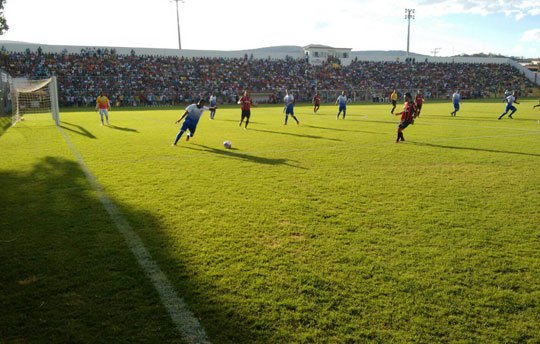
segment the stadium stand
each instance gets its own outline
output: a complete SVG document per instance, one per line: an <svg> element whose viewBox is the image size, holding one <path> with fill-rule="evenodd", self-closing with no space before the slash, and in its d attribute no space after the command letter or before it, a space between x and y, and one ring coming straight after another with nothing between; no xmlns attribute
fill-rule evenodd
<svg viewBox="0 0 540 344"><path fill-rule="evenodd" d="M0 51L0 63L13 77L45 78L55 73L58 79L61 106L92 106L99 91L104 90L116 106L155 105L170 105L191 102L200 97L207 97L210 92L216 92L219 103L232 103L245 87L255 93L268 93L271 103L281 100L285 87L294 90L298 101L310 101L315 89L322 91L323 101L333 101L337 91L344 90L355 100L386 100L394 87L401 92L422 89L426 97L446 99L458 88L465 98L497 97L503 94L505 89L517 90L523 96L533 95L536 86L510 64L405 62L379 62L354 60L346 67L331 59L321 66L311 66L305 58L265 59L243 58L191 57L121 54L112 49L88 49L77 53L12 52Z"/></svg>

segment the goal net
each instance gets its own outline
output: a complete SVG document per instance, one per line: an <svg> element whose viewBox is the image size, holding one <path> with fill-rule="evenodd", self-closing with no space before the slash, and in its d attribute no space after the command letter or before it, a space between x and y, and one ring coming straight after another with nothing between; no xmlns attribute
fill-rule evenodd
<svg viewBox="0 0 540 344"><path fill-rule="evenodd" d="M13 78L11 82L12 116L12 125L23 119L25 114L42 113L50 113L56 124L59 125L59 116L58 97L56 77L50 77L52 78L37 80L30 80L26 78Z"/></svg>

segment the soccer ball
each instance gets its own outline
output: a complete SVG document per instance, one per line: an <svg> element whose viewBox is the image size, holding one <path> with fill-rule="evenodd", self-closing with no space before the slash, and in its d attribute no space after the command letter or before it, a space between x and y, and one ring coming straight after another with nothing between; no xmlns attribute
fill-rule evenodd
<svg viewBox="0 0 540 344"><path fill-rule="evenodd" d="M225 148L230 149L232 146L231 142L227 140L226 142L225 140L223 144Z"/></svg>

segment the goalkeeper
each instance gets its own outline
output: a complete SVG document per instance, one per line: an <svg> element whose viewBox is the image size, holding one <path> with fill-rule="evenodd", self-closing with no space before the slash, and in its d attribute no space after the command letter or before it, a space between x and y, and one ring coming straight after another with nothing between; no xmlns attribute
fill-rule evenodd
<svg viewBox="0 0 540 344"><path fill-rule="evenodd" d="M110 102L103 91L101 91L99 96L97 97L96 102L96 110L97 112L99 108L99 112L101 119L101 125L104 125L104 115L106 120L107 125L109 125L108 116L108 112L110 109Z"/></svg>

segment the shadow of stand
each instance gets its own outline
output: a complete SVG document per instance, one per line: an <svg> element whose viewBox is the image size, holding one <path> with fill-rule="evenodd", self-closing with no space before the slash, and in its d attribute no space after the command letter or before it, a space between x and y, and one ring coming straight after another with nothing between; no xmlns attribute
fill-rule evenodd
<svg viewBox="0 0 540 344"><path fill-rule="evenodd" d="M168 317L167 313L150 281L137 264L122 235L116 228L92 189L79 165L74 161L53 157L44 157L28 171L0 171L0 183L11 186L0 193L0 203L11 207L0 207L0 260L3 266L0 278L2 309L0 316L1 342L115 342L120 338L127 342L156 343L178 343L180 335ZM170 232L157 216L147 209L141 209L113 200L144 241L149 242L148 248L151 253L160 252L163 269L166 275L175 276L175 286L186 298L186 302L201 321L211 339L220 338L223 327L232 328L227 339L232 343L241 342L248 338L260 343L272 335L270 328L263 335L252 330L249 316L216 302L215 288L207 283L209 277L189 276L187 264L170 245ZM103 313L108 317L104 323Z"/></svg>

